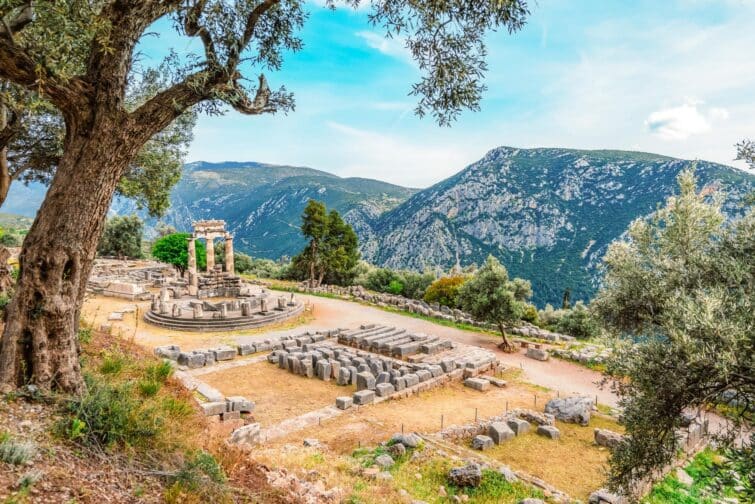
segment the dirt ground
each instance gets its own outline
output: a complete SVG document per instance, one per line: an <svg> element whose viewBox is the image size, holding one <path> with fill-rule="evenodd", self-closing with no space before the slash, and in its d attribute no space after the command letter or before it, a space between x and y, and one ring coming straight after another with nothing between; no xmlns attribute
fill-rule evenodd
<svg viewBox="0 0 755 504"><path fill-rule="evenodd" d="M199 379L213 386L226 396L241 395L255 402L254 418L264 427L268 427L286 419L333 404L338 396L352 394L355 390L354 386L343 387L335 385L335 381L327 382L316 379L310 379L287 372L268 362L260 362L248 365L202 375Z"/></svg>

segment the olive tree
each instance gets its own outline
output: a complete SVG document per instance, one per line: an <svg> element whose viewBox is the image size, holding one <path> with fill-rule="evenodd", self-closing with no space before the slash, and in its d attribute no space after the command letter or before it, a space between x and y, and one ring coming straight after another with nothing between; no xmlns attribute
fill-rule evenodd
<svg viewBox="0 0 755 504"><path fill-rule="evenodd" d="M610 467L610 483L615 489L630 493L636 481L651 478L676 456L675 432L683 423L683 413L734 400L739 406L738 414L751 417L755 395L755 363L752 358L755 345L755 214L752 209L735 222L727 223L720 210L720 199L697 191L695 175L689 170L678 175L679 194L671 197L651 218L637 220L630 227L627 240L613 243L606 254L603 287L591 305L609 330L624 340L607 364L608 380L617 394L628 436L613 452ZM730 434L742 416L736 416Z"/></svg>
<svg viewBox="0 0 755 504"><path fill-rule="evenodd" d="M303 42L298 34L307 16L303 0L0 0L0 78L26 90L35 90L58 111L66 128L62 148L46 197L20 253L20 272L17 291L8 309L0 350L0 387L9 389L31 381L44 390L54 389L74 393L84 391L75 336L85 289L106 214L117 186L145 144L194 106L208 113L220 113L227 107L250 116L291 111L295 101L285 87L272 90L264 73L281 69L285 53L302 50ZM464 109L477 109L484 87L486 32L500 28L519 30L528 14L524 0L370 0L370 23L383 27L387 35L402 35L423 74L411 91L419 97L417 113L432 112L440 124L447 124ZM179 35L201 41L201 52L184 59L172 54L163 65L170 79L132 108L127 105L127 88L138 59L134 47L156 21L167 17ZM352 8L367 1L343 0Z"/></svg>

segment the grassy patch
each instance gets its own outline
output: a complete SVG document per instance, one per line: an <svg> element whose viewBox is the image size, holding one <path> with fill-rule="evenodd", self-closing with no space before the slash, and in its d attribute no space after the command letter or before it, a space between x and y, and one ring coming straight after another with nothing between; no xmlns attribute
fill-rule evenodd
<svg viewBox="0 0 755 504"><path fill-rule="evenodd" d="M693 479L693 483L688 486L680 482L674 471L655 485L648 496L643 499L642 504L713 504L726 497L736 499L740 502L752 502L753 488L749 487L748 474L724 457L709 449L705 449L696 456L685 469L688 475Z"/></svg>
<svg viewBox="0 0 755 504"><path fill-rule="evenodd" d="M0 432L0 462L13 465L23 465L34 457L37 450L34 444L27 442L21 442L16 440L9 434L5 432Z"/></svg>

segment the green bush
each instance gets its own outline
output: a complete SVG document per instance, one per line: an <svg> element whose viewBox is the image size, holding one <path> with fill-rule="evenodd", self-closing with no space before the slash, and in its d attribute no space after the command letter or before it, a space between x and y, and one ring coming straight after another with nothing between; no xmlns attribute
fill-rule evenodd
<svg viewBox="0 0 755 504"><path fill-rule="evenodd" d="M387 287L386 292L397 295L401 294L404 289L404 286L402 282L394 279L395 280L391 280L391 281Z"/></svg>
<svg viewBox="0 0 755 504"><path fill-rule="evenodd" d="M443 277L436 280L427 288L423 299L430 304L436 302L447 307L458 308L458 302L459 290L466 280L464 276L457 275L455 276Z"/></svg>
<svg viewBox="0 0 755 504"><path fill-rule="evenodd" d="M139 397L133 393L131 383L112 384L96 378L89 374L85 374L87 389L86 395L69 400L66 406L68 416L59 422L57 431L64 436L88 446L112 447L116 446L144 446L160 432L163 422L159 414L152 408L144 405Z"/></svg>
<svg viewBox="0 0 755 504"><path fill-rule="evenodd" d="M100 366L100 373L108 375L118 375L123 369L125 365L125 360L124 356L118 353L110 353L106 354Z"/></svg>
<svg viewBox="0 0 755 504"><path fill-rule="evenodd" d="M593 338L599 335L601 331L600 325L581 301L578 301L572 309L567 310L555 324L555 330L561 333L573 336L580 339L588 339Z"/></svg>
<svg viewBox="0 0 755 504"><path fill-rule="evenodd" d="M156 240L152 247L152 256L156 259L163 262L174 265L182 274L188 266L188 243L189 233L175 233L163 237ZM206 249L205 244L201 241L195 239L195 248L196 252L197 268L201 270L206 269Z"/></svg>
<svg viewBox="0 0 755 504"><path fill-rule="evenodd" d="M145 368L145 373L148 378L153 381L160 383L164 383L173 373L173 368L170 362L166 361L163 361L150 365Z"/></svg>
<svg viewBox="0 0 755 504"><path fill-rule="evenodd" d="M143 380L139 381L138 385L140 393L143 397L150 397L155 396L159 391L162 385L158 382L153 380Z"/></svg>

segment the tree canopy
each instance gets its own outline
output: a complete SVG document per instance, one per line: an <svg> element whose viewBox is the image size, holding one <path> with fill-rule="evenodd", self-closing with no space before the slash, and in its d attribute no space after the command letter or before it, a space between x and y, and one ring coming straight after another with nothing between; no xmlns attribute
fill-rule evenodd
<svg viewBox="0 0 755 504"><path fill-rule="evenodd" d="M606 274L603 287L591 305L614 334L627 340L609 361L607 372L618 395L628 439L612 453L610 479L612 487L627 492L635 481L650 477L676 456L675 430L683 425L682 414L720 403L737 404L738 414L751 417L755 395L755 262L755 214L751 208L743 218L727 225L720 209L720 199L696 188L696 178L690 169L678 175L679 194L671 197L650 219L637 220L630 227L627 240L612 243L605 257Z"/></svg>
<svg viewBox="0 0 755 504"><path fill-rule="evenodd" d="M489 256L483 266L476 272L474 276L465 282L459 292L459 302L461 309L469 313L475 319L493 324L499 328L502 338L501 348L508 351L514 348L508 340L505 331L506 327L518 322L524 314L527 299L531 296L532 291L528 281L520 279L510 280L506 269L494 256Z"/></svg>
<svg viewBox="0 0 755 504"><path fill-rule="evenodd" d="M298 276L303 276L301 272L306 271L310 285L317 286L324 282L341 285L350 283L354 275L354 270L358 263L360 255L358 249L358 239L351 226L344 222L337 210L332 210L328 213L324 203L310 199L302 215L302 234L309 240L308 244L302 252L293 259L292 270L300 272Z"/></svg>
<svg viewBox="0 0 755 504"><path fill-rule="evenodd" d="M424 296L424 300L429 303L435 302L453 308L457 308L459 292L467 277L459 275L442 277L434 281L426 290Z"/></svg>
<svg viewBox="0 0 755 504"><path fill-rule="evenodd" d="M105 228L98 247L98 253L101 255L134 258L140 258L143 256L142 247L142 238L144 227L144 223L135 215L130 216L117 216L110 219L106 222Z"/></svg>
<svg viewBox="0 0 755 504"><path fill-rule="evenodd" d="M152 256L156 259L174 266L183 274L186 270L188 266L188 239L192 236L188 233L175 233L163 237L156 240L152 247ZM199 270L206 268L206 245L201 241L195 239L195 245L197 264Z"/></svg>

